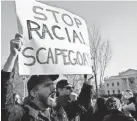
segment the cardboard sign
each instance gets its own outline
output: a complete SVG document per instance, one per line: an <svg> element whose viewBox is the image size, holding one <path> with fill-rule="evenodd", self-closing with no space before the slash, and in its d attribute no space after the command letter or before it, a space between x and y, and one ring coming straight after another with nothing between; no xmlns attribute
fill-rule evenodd
<svg viewBox="0 0 137 121"><path fill-rule="evenodd" d="M38 74L36 75L49 74L91 74L92 72L92 59L91 61L89 42L87 27L85 22L82 18L63 9L54 7L38 2L31 0L25 1L17 0L15 1L16 5L16 10L18 21L18 27L20 32L22 32L23 36L23 45L22 52L19 56L19 73L22 75L33 75Z"/></svg>

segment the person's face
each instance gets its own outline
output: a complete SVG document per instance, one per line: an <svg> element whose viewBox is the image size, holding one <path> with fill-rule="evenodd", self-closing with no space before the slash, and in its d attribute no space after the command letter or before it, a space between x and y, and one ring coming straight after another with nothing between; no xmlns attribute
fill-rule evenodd
<svg viewBox="0 0 137 121"><path fill-rule="evenodd" d="M112 100L107 103L107 108L109 111L113 109L117 109L116 102L116 100L114 98L112 102Z"/></svg>
<svg viewBox="0 0 137 121"><path fill-rule="evenodd" d="M116 98L114 98L113 101L110 101L107 106L108 110L115 109L119 110L120 112L122 107L120 100Z"/></svg>
<svg viewBox="0 0 137 121"><path fill-rule="evenodd" d="M35 92L37 96L37 97L41 103L42 102L44 105L48 106L52 106L55 102L54 103L55 99L54 101L53 96L55 93L55 87L53 81L49 78L47 78L47 80L40 84L38 84L37 89L37 91Z"/></svg>
<svg viewBox="0 0 137 121"><path fill-rule="evenodd" d="M70 95L72 91L72 88L70 87L65 87L61 89L59 89L59 95L61 96L66 95Z"/></svg>

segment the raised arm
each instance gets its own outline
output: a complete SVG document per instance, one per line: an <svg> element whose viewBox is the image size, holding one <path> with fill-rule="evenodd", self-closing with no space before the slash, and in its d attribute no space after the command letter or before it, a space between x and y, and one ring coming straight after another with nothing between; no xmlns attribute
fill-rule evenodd
<svg viewBox="0 0 137 121"><path fill-rule="evenodd" d="M2 96L1 100L2 98L2 109L4 109L11 104L13 104L13 79L14 73L13 68L14 70L14 66L16 63L18 54L21 48L21 39L20 41L21 36L18 34L16 34L14 39L10 41L10 54L7 60L7 61L4 66L3 70L1 72L1 84Z"/></svg>
<svg viewBox="0 0 137 121"><path fill-rule="evenodd" d="M19 52L20 52L22 44L20 37L21 39L21 35L20 34L16 34L14 40L13 38L10 42L10 54L7 60L7 61L4 66L3 71L6 72L12 72L15 64L16 64L16 60Z"/></svg>
<svg viewBox="0 0 137 121"><path fill-rule="evenodd" d="M81 92L79 96L79 99L78 99L81 104L83 105L86 110L88 110L88 108L90 108L93 95L94 91L92 83L93 79L93 76L92 79L88 80L87 77L87 75L84 75L84 82L83 86L81 90Z"/></svg>
<svg viewBox="0 0 137 121"><path fill-rule="evenodd" d="M91 105L91 101L93 94L93 87L91 83L92 80L87 80L87 76L85 74L84 78L84 82L83 86L81 90L81 92L77 100L76 101L68 102L66 106L64 108L68 116L69 120L70 120L74 119L77 115L81 115L83 113L88 112L86 111L90 110Z"/></svg>

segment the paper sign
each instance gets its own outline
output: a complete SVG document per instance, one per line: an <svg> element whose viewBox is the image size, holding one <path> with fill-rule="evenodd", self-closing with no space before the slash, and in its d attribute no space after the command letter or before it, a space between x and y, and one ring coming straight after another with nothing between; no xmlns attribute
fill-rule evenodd
<svg viewBox="0 0 137 121"><path fill-rule="evenodd" d="M92 72L92 59L91 61L89 42L87 27L85 21L80 17L72 13L60 8L49 6L49 5L31 0L25 1L21 0L17 0L15 1L16 5L16 10L18 22L18 26L21 30L18 32L23 32L23 46L22 51L19 56L19 73L22 75L31 75L56 74L91 74Z"/></svg>

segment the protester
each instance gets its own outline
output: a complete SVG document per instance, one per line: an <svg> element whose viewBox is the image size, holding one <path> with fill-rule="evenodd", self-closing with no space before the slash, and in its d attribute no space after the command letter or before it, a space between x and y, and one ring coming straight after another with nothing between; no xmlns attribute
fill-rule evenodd
<svg viewBox="0 0 137 121"><path fill-rule="evenodd" d="M129 102L129 100L128 99L134 96L133 95L133 94L131 90L125 90L127 91L123 91L121 95L121 99L122 105L123 106L127 105Z"/></svg>
<svg viewBox="0 0 137 121"><path fill-rule="evenodd" d="M1 73L2 77L1 79L2 81L2 121L51 121L68 121L68 119L67 115L62 106L58 105L57 104L55 98L52 98L55 93L55 87L53 83L53 81L57 79L59 75L47 75L49 76L43 75L33 75L28 81L27 86L29 99L26 105L20 106L13 105L13 85L12 85L14 74L14 70L13 72L14 67L17 63L17 57L20 51L22 46L21 37L19 34L16 34L15 39L11 40L10 43L10 55ZM78 103L86 109L88 109L90 102L92 89L90 81L85 80L85 82L81 91L81 93L77 102ZM72 117L78 113L74 113L69 118ZM72 108L71 111L73 111Z"/></svg>
<svg viewBox="0 0 137 121"><path fill-rule="evenodd" d="M136 121L134 118L126 116L124 113L122 113L121 109L122 107L120 102L121 101L116 98L112 97L108 99L106 103L108 111L109 111L108 115L105 116L103 120L104 121Z"/></svg>
<svg viewBox="0 0 137 121"><path fill-rule="evenodd" d="M18 64L16 62L16 60L19 52L20 52L22 45L21 40L21 36L18 34L16 34L15 39L11 40L10 43L10 55L1 73L2 77L1 79L2 81L2 120L5 121L23 121L50 120L55 120L57 119L61 121L66 121L68 120L66 114L62 108L58 108L58 110L53 112L49 107L52 107L53 102L51 101L54 101L50 99L51 95L55 93L55 88L53 84L53 81L58 78L58 75L48 75L50 76L41 75L37 76L35 75L30 78L27 84L29 96L32 99L30 100L28 105L20 106L14 105L13 100L13 87L12 83L14 74L13 68L14 70L14 65ZM55 117L55 113L57 114ZM46 115L43 114L46 113ZM57 116L60 115L60 117Z"/></svg>
<svg viewBox="0 0 137 121"><path fill-rule="evenodd" d="M84 97L89 93L87 91L81 91L79 98L78 95L73 92L73 86L70 84L69 83L66 79L64 79L59 81L58 82L56 87L57 91L57 101L59 104L59 105L63 106L64 110L65 110L68 116L69 120L78 121L84 119L84 113L88 113L87 112L89 109L91 104L90 100L91 100L90 96L88 99ZM84 83L82 90L84 90L84 89L86 85ZM81 105L80 100L82 100L82 104ZM87 77L86 75L85 79L85 81ZM91 94L89 95L92 95L92 91Z"/></svg>
<svg viewBox="0 0 137 121"><path fill-rule="evenodd" d="M124 114L129 115L127 116L131 116L134 117L137 121L137 95L135 95L127 100L129 100L129 103L123 107L123 110Z"/></svg>
<svg viewBox="0 0 137 121"><path fill-rule="evenodd" d="M102 121L105 115L107 115L108 111L107 112L106 101L104 98L101 97L97 99L95 106L96 106L96 110L95 111L92 118L92 121Z"/></svg>
<svg viewBox="0 0 137 121"><path fill-rule="evenodd" d="M59 96L70 95L71 93L72 91L73 93L73 86L70 84L69 83L66 79L61 79L63 80L58 81L56 87L57 92L57 96Z"/></svg>

